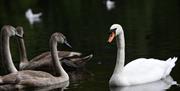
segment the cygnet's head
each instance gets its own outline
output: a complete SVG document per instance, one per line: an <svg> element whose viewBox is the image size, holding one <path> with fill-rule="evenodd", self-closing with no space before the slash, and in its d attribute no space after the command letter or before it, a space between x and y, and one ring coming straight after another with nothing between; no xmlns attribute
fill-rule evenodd
<svg viewBox="0 0 180 91"><path fill-rule="evenodd" d="M108 41L110 44L112 42L114 38L124 32L123 31L123 30L121 25L117 24L113 24L110 28L110 33Z"/></svg>
<svg viewBox="0 0 180 91"><path fill-rule="evenodd" d="M19 35L23 37L24 35L23 27L19 26L17 28L16 26L16 30Z"/></svg>
<svg viewBox="0 0 180 91"><path fill-rule="evenodd" d="M58 43L65 44L69 47L70 47L72 46L68 43L66 38L62 33L56 32L57 33L53 33L51 37L51 39L52 39Z"/></svg>
<svg viewBox="0 0 180 91"><path fill-rule="evenodd" d="M22 36L18 34L15 28L9 25L4 25L1 30L1 34L3 34L5 36L10 36L8 37L15 36L20 37L21 39Z"/></svg>

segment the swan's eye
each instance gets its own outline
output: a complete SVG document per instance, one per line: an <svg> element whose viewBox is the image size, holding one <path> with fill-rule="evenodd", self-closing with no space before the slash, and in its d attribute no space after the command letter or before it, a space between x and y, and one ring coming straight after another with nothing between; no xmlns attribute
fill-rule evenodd
<svg viewBox="0 0 180 91"><path fill-rule="evenodd" d="M68 41L67 40L64 36L64 39L63 37L64 41Z"/></svg>

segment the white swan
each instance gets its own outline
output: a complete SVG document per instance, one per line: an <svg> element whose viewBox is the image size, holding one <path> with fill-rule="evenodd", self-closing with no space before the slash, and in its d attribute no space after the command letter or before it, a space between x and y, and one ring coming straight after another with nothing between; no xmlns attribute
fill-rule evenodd
<svg viewBox="0 0 180 91"><path fill-rule="evenodd" d="M107 10L113 10L111 9L115 8L115 1L107 0L106 2L106 6Z"/></svg>
<svg viewBox="0 0 180 91"><path fill-rule="evenodd" d="M125 44L124 33L122 28L121 25L117 24L113 24L110 28L110 31L111 33L109 37L108 42L111 43L114 38L115 37L116 37L117 49L117 56L115 68L113 73L109 81L109 85L112 86L126 86L133 85L142 84L159 80L169 75L172 69L175 65L175 63L177 59L176 57L167 59L166 61L157 59L149 58L151 59L141 58L134 60L126 65L127 66L124 66L125 56Z"/></svg>
<svg viewBox="0 0 180 91"><path fill-rule="evenodd" d="M7 65L8 69L11 73L7 75L1 77L0 80L0 84L7 85L15 85L18 87L37 87L48 86L62 83L66 81L69 81L69 77L67 73L65 71L61 65L60 61L59 60L63 59L59 57L58 58L57 47L57 43L61 43L62 44L66 42L67 42L65 37L63 34L59 33L55 33L51 36L50 41L50 49L52 57L52 62L57 73L56 76L54 76L46 72L40 71L34 71L30 70L18 71L17 70L14 65L12 59L9 46L9 38L16 35L15 28L11 26L4 26L1 31L1 37L3 42L1 48L3 48L4 46L5 49L1 51L3 55L5 60L2 61ZM5 47L6 46L8 47ZM6 61L8 62L5 62Z"/></svg>
<svg viewBox="0 0 180 91"><path fill-rule="evenodd" d="M40 22L41 20L39 17L43 14L41 12L36 14L33 14L32 10L30 9L28 9L25 13L26 18L27 18L31 25L33 25L34 22Z"/></svg>

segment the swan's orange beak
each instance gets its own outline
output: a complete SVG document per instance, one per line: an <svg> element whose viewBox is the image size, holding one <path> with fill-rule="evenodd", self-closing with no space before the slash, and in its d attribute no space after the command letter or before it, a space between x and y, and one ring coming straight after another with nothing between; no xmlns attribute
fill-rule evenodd
<svg viewBox="0 0 180 91"><path fill-rule="evenodd" d="M110 34L108 39L108 43L111 43L115 37L115 32L111 32L111 34Z"/></svg>

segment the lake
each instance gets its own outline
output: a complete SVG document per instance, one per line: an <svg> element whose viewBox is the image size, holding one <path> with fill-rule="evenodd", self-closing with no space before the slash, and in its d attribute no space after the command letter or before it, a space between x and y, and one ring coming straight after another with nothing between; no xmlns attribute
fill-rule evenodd
<svg viewBox="0 0 180 91"><path fill-rule="evenodd" d="M137 58L143 57L148 58L153 58L165 60L171 57L180 57L180 0L141 0L137 2L137 0L113 0L114 4L114 8L109 11L106 7L106 0L27 0L20 0L16 1L10 0L0 0L0 23L1 27L4 25L9 24L15 27L20 26L24 27L24 38L26 45L28 58L30 59L39 54L46 51L49 51L49 39L52 33L56 32L60 32L64 34L67 38L68 42L73 46L72 50L65 46L59 46L58 49L63 50L77 51L86 54L93 53L93 58L86 64L86 68L82 71L72 72L72 76L69 83L66 83L65 86L64 91L133 91L144 91L143 87L144 88L149 91L160 91L160 90L164 82L159 82L150 84L146 84L142 86L136 86L129 88L109 88L108 82L110 78L114 68L116 59L116 52L117 50L115 40L111 45L107 43L109 29L112 24L116 23L121 24L124 30L125 35L126 47L126 64ZM40 16L41 21L30 24L26 18L25 13L30 7L33 13L37 13L41 12L43 16ZM11 39L11 51L14 61L18 66L19 62L19 55L17 47L16 39ZM180 63L179 58L174 68L171 73L171 80L173 79L179 83L180 83ZM176 91L180 90L179 86L172 86L166 91ZM43 88L42 91L47 90L53 91L57 91L62 90L56 86L51 90L48 88ZM1 66L1 75L3 75L4 70ZM155 87L158 89L152 89L148 87Z"/></svg>

